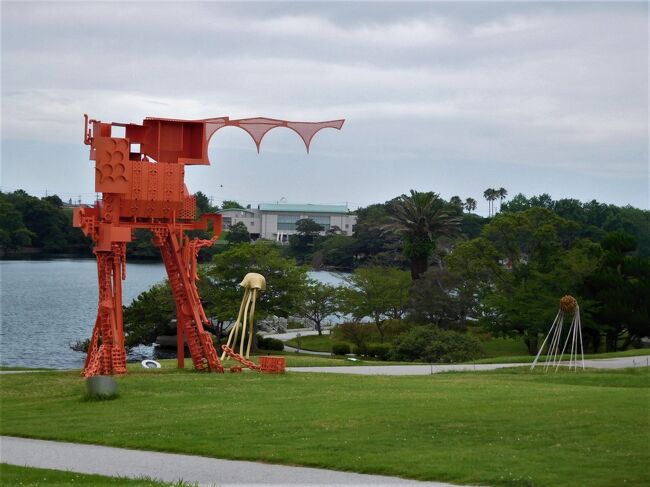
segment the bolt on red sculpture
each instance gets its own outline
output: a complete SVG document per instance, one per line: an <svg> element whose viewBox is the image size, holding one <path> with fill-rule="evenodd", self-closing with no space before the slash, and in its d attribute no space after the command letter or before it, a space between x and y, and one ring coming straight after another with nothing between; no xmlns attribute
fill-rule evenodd
<svg viewBox="0 0 650 487"><path fill-rule="evenodd" d="M221 233L221 214L205 214L196 222L196 203L184 184L185 165L209 165L208 152L209 140L216 131L226 126L238 126L251 135L258 150L265 134L275 127L286 127L293 130L302 138L308 151L313 136L323 128L341 128L345 120L321 122L294 122L265 118L231 120L227 117L198 120L180 120L147 117L141 124L109 123L89 119L85 114L84 144L90 145L90 159L95 161L95 190L103 195L95 206L75 208L73 223L94 241L98 267L99 297L98 313L83 371L85 377L103 374L126 374L126 356L124 342L121 281L126 278L126 243L132 240L134 229L149 229L154 235L154 244L160 248L176 304L178 367L184 367L184 338L187 343L195 369L201 371L224 372L209 334L202 327L208 322L197 289L197 256L200 249L212 245ZM206 230L212 221L212 239L187 238L186 230ZM125 137L113 137L112 127L124 127Z"/></svg>

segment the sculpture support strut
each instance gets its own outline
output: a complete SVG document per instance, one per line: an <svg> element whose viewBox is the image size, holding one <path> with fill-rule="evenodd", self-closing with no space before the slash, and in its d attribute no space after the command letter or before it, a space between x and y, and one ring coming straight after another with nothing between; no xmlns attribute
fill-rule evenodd
<svg viewBox="0 0 650 487"><path fill-rule="evenodd" d="M83 370L83 376L126 373L126 358L122 308L122 281L126 276L126 244L132 240L134 229L145 229L153 232L155 245L160 248L176 304L178 367L184 367L184 342L186 340L195 369L201 371L224 372L209 334L202 328L208 321L197 290L197 256L200 249L212 245L221 233L221 215L205 214L196 220L196 201L184 185L185 165L209 165L208 142L215 132L226 126L236 126L246 131L253 139L258 150L265 134L276 127L284 127L294 131L301 137L308 151L314 135L324 128L340 129L345 120L318 122L293 122L262 117L236 120L224 117L196 120L146 118L141 124L125 123L103 123L84 116L84 143L90 146L90 159L95 161L95 191L103 195L95 206L75 208L72 224L93 240L98 269L99 301L97 316ZM211 222L212 238L190 239L184 233L189 230L207 230ZM245 309L253 316L255 289ZM115 136L113 127L123 127L123 135ZM250 352L250 339L246 355Z"/></svg>

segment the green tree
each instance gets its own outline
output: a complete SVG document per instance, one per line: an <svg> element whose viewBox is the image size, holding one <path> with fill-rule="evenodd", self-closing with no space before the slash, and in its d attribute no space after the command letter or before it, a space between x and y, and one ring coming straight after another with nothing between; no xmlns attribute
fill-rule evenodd
<svg viewBox="0 0 650 487"><path fill-rule="evenodd" d="M494 283L503 271L497 252L491 242L484 238L477 238L459 245L444 260L444 267L434 267L427 271L411 290L410 312L414 321L421 323L432 323L444 328L456 326L464 327L469 316L477 317L480 313L480 301L482 296L492 289Z"/></svg>
<svg viewBox="0 0 650 487"><path fill-rule="evenodd" d="M468 304L463 303L463 298L455 292L460 283L459 278L447 268L432 267L418 279L416 283L410 288L409 320L421 324L433 324L441 328L455 328L464 323L466 314L463 310L469 308Z"/></svg>
<svg viewBox="0 0 650 487"><path fill-rule="evenodd" d="M32 244L46 252L59 252L67 250L70 237L72 231L70 217L61 209L62 203L59 197L54 195L40 199L29 195L24 191L18 190L12 193L5 194L4 199L12 204L16 210L20 212L25 226L32 234Z"/></svg>
<svg viewBox="0 0 650 487"><path fill-rule="evenodd" d="M127 257L141 259L152 259L161 260L160 250L153 244L153 237L151 231L146 229L136 229L133 236L133 240L127 244Z"/></svg>
<svg viewBox="0 0 650 487"><path fill-rule="evenodd" d="M650 265L650 259L636 255L637 243L632 236L623 232L612 232L600 243L604 251L596 272L587 278L586 287L589 296L600 304L594 312L594 318L602 327L605 332L607 351L617 351L619 338L626 337L624 349L634 340L650 334Z"/></svg>
<svg viewBox="0 0 650 487"><path fill-rule="evenodd" d="M307 279L306 268L297 265L294 260L284 257L280 246L270 241L259 240L253 244L243 244L235 245L213 257L212 263L206 266L206 274L209 280L209 290L204 295L208 314L215 317L220 321L236 320L244 290L238 285L247 273L254 272L264 275L267 283L267 290L261 293L256 306L256 313L259 319L269 316L288 317L298 312Z"/></svg>
<svg viewBox="0 0 650 487"><path fill-rule="evenodd" d="M9 201L5 201L0 192L0 249L5 250L17 250L23 247L30 245L34 234L29 230L25 226L22 218L22 214Z"/></svg>
<svg viewBox="0 0 650 487"><path fill-rule="evenodd" d="M251 239L250 234L246 226L243 222L237 222L230 227L228 231L227 240L230 245L236 245L242 243L250 243Z"/></svg>
<svg viewBox="0 0 650 487"><path fill-rule="evenodd" d="M495 189L489 188L484 191L483 195L487 202L488 202L489 210L489 216L492 216L494 213L493 205L494 199L495 201L497 197L497 193Z"/></svg>
<svg viewBox="0 0 650 487"><path fill-rule="evenodd" d="M436 240L442 237L450 237L458 234L460 227L460 218L454 215L448 206L435 192L420 192L411 190L410 195L402 195L393 202L392 207L393 212L384 228L401 236L404 241L404 253L411 261L411 275L413 280L417 279L427 270L428 260L435 248Z"/></svg>
<svg viewBox="0 0 650 487"><path fill-rule="evenodd" d="M148 345L154 342L158 335L173 334L177 331L171 329L170 322L175 316L175 305L168 280L153 286L139 295L131 304L124 309L124 319L125 345L130 348L141 344Z"/></svg>
<svg viewBox="0 0 650 487"><path fill-rule="evenodd" d="M341 293L340 288L309 279L304 291L303 298L299 306L299 315L307 319L313 324L319 335L322 335L322 323L327 318L338 314L341 306Z"/></svg>
<svg viewBox="0 0 650 487"><path fill-rule="evenodd" d="M464 205L466 211L468 212L472 212L476 210L477 205L477 201L474 199L470 197L471 198L466 198Z"/></svg>
<svg viewBox="0 0 650 487"><path fill-rule="evenodd" d="M325 228L310 218L305 218L296 221L296 229L297 233L289 236L289 245L292 256L297 259L299 263L303 264L309 261L311 255L314 251L315 244L320 234Z"/></svg>
<svg viewBox="0 0 650 487"><path fill-rule="evenodd" d="M500 187L497 191L496 189L495 195L499 200L500 202L500 206L499 208L501 212L501 209L503 204L503 200L507 197L508 193L506 189L502 187Z"/></svg>
<svg viewBox="0 0 650 487"><path fill-rule="evenodd" d="M491 242L499 258L507 267L501 272L497 272L496 277L489 287L483 288L485 292L482 301L482 322L494 333L508 335L522 335L531 355L536 353L540 335L547 331L558 308L559 298L566 294L573 294L584 306L583 312L590 309L582 295L582 286L585 279L595 268L598 258L597 247L592 243L574 239L576 224L560 218L550 210L539 208L532 208L526 211L512 214L500 213L484 228L483 237Z"/></svg>
<svg viewBox="0 0 650 487"><path fill-rule="evenodd" d="M196 202L196 213L197 219L203 214L209 213L213 213L217 210L211 205L210 198L201 191L197 191L194 195Z"/></svg>
<svg viewBox="0 0 650 487"><path fill-rule="evenodd" d="M385 227L389 220L389 208L393 202L389 202L382 204L376 204L357 210L357 222L354 233L354 240L355 258L358 265L387 266L406 268L409 264L403 253L403 243L398 235L390 231L386 231Z"/></svg>
<svg viewBox="0 0 650 487"><path fill-rule="evenodd" d="M407 309L411 284L408 272L393 268L378 267L358 268L346 281L350 284L343 291L343 311L350 314L357 320L368 317L373 320L383 343L384 337L384 331L383 327L387 319L401 320Z"/></svg>
<svg viewBox="0 0 650 487"><path fill-rule="evenodd" d="M223 200L222 203L221 208L222 210L231 209L236 209L243 208L243 207L239 202L232 200Z"/></svg>
<svg viewBox="0 0 650 487"><path fill-rule="evenodd" d="M334 269L342 271L352 271L356 265L357 255L357 242L353 237L344 235L331 235L318 241L317 250L312 260L313 267L318 268L325 267L329 269Z"/></svg>
<svg viewBox="0 0 650 487"><path fill-rule="evenodd" d="M451 206L455 209L457 209L457 213L461 214L464 208L464 204L462 200L459 196L455 195L450 198L449 202Z"/></svg>

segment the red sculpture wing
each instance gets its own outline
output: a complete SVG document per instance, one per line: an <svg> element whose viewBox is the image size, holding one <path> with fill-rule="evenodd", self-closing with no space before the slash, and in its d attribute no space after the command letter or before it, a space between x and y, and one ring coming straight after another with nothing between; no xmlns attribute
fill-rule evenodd
<svg viewBox="0 0 650 487"><path fill-rule="evenodd" d="M340 120L320 122L294 122L260 117L247 119L231 120L226 121L224 125L231 125L240 127L248 133L253 139L259 152L262 139L271 129L278 127L285 127L289 128L298 134L302 138L308 153L311 141L315 134L322 129L327 128L334 128L340 130L345 120Z"/></svg>

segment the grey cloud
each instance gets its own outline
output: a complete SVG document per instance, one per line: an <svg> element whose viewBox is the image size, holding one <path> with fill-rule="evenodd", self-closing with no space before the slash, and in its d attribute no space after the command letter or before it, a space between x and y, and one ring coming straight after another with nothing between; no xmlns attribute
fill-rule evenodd
<svg viewBox="0 0 650 487"><path fill-rule="evenodd" d="M520 186L511 191L531 192L543 170L582 176L592 181L593 196L647 206L647 188L635 183L647 176L648 136L648 30L646 5L469 3L359 4L140 4L136 3L110 4L2 4L2 62L3 140L78 141L82 112L107 120L137 121L148 115L194 118L223 115L238 117L262 115L295 119L349 118L343 132L316 146L331 167L341 167L338 161L395 170L391 161L400 160L409 174L443 171L428 189L460 185L450 193L479 193L485 181L475 181L471 169L489 160L495 174ZM394 180L409 180L402 174L373 182L378 200L392 196ZM296 155L292 139L277 137L265 146L275 154ZM223 150L245 149L243 140L225 132L217 146ZM467 188L444 168L444 161L464 161L458 171L467 175ZM329 200L344 201L346 188L331 186ZM298 200L310 197L293 188L286 197ZM597 187L600 177L603 185L619 180L617 189ZM639 188L634 195L624 187L625 180ZM357 186L364 184L363 176L353 172ZM298 188L297 180L288 180L287 187Z"/></svg>

